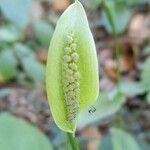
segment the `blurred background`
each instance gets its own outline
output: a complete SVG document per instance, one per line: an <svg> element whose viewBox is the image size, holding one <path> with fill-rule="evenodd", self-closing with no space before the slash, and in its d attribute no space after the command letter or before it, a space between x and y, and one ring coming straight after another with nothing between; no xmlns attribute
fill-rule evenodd
<svg viewBox="0 0 150 150"><path fill-rule="evenodd" d="M109 10L110 18L101 0L80 0L85 8L93 35L96 43L100 74L100 95L97 102L83 112L80 116L76 136L78 140L81 150L150 150L150 58L150 0L107 0L107 4ZM45 86L45 66L47 58L48 47L57 21L62 13L73 1L69 0L0 0L0 150L57 150L70 150L66 133L62 132L55 124L50 112L47 100ZM119 52L118 66L116 59L116 46ZM120 71L120 78L117 72L118 68Z"/></svg>

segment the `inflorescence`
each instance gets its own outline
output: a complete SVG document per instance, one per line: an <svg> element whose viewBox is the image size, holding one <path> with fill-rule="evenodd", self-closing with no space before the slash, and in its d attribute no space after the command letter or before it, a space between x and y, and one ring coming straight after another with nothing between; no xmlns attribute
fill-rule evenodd
<svg viewBox="0 0 150 150"><path fill-rule="evenodd" d="M75 119L77 115L78 111L80 95L80 85L79 81L81 77L80 74L80 72L78 70L78 65L77 65L79 58L79 56L77 52L77 44L75 43L74 36L75 35L71 34L66 36L66 45L64 49L63 61L62 70L62 80L64 96L64 100L67 107L67 117L68 121L73 122Z"/></svg>

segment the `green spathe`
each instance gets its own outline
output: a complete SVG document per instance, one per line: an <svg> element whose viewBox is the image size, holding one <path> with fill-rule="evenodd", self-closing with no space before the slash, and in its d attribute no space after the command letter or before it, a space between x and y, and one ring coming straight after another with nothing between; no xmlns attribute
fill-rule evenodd
<svg viewBox="0 0 150 150"><path fill-rule="evenodd" d="M76 128L77 119L80 111L89 105L97 99L99 91L98 67L96 52L95 44L90 30L85 12L83 7L80 2L76 0L74 4L73 4L63 13L58 22L54 33L51 41L48 56L46 74L46 81L47 91L49 103L53 117L58 127L67 132L74 133ZM66 49L66 37L71 34L73 35L74 39L69 36L68 40L69 44L74 40L75 44L70 47L75 51L78 57L78 62L76 63L77 69L81 77L79 83L79 88L80 92L78 104L78 111L75 117L75 122L70 122L67 118L67 107L64 98L64 93L63 88L64 86L62 80L63 80L62 71L62 67L64 60L63 58L65 50L69 50L68 47ZM71 60L66 59L70 62Z"/></svg>

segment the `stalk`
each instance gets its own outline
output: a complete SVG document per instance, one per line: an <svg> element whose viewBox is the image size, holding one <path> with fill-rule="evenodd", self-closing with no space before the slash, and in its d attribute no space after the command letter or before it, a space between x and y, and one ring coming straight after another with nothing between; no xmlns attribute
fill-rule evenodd
<svg viewBox="0 0 150 150"><path fill-rule="evenodd" d="M72 149L73 150L79 150L79 146L76 139L73 135L74 134L68 133L67 132L67 137L69 142Z"/></svg>
<svg viewBox="0 0 150 150"><path fill-rule="evenodd" d="M116 33L115 25L114 22L110 7L108 6L106 0L104 0L102 1L104 6L104 10L106 14L108 20L111 26L113 33L114 40L115 46L115 53L116 57L117 71L117 86L119 92L120 90L120 82L121 78L120 73L120 60L119 62L120 54L120 48L117 34Z"/></svg>

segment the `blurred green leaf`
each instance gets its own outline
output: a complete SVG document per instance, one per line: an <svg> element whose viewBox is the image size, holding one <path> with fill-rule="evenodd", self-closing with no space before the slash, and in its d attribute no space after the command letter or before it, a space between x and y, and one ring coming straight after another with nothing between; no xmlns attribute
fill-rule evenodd
<svg viewBox="0 0 150 150"><path fill-rule="evenodd" d="M127 4L130 5L135 5L140 4L138 5L150 2L149 0L123 0L126 1Z"/></svg>
<svg viewBox="0 0 150 150"><path fill-rule="evenodd" d="M120 83L120 88L122 93L126 95L133 95L131 96L143 94L145 92L145 88L138 82L124 82Z"/></svg>
<svg viewBox="0 0 150 150"><path fill-rule="evenodd" d="M30 77L32 80L37 81L44 81L45 75L45 66L39 62L38 61L36 58L36 56L34 52L28 47L24 45L20 44L16 44L15 46L15 50L16 54L18 57L24 70L28 77Z"/></svg>
<svg viewBox="0 0 150 150"><path fill-rule="evenodd" d="M109 117L113 115L117 112L118 112L120 108L121 108L125 101L125 100L124 96L120 93L114 93L110 96L108 92L101 92L99 97L97 101L91 106L84 110L79 117L78 126L80 128L82 128L89 124L94 123L100 121L105 118ZM95 107L96 109L95 113L94 111L93 113L89 113L90 110L92 111Z"/></svg>
<svg viewBox="0 0 150 150"><path fill-rule="evenodd" d="M144 86L147 91L150 91L150 56L146 61L143 66L143 68L141 76L141 83L143 86L143 88Z"/></svg>
<svg viewBox="0 0 150 150"><path fill-rule="evenodd" d="M117 34L124 32L127 27L128 24L132 16L133 11L132 13L131 9L128 9L128 8L121 5L114 5L116 4L112 1L106 1L105 4L107 8L110 8L108 9L112 12L110 12L112 16L114 24L116 31ZM108 19L107 20L107 16L104 10L102 13L102 15L100 21L100 25L104 26L109 33L113 33L115 31L112 31L112 28Z"/></svg>
<svg viewBox="0 0 150 150"><path fill-rule="evenodd" d="M148 104L150 104L150 91L147 95L146 99L147 99Z"/></svg>
<svg viewBox="0 0 150 150"><path fill-rule="evenodd" d="M23 67L28 77L30 77L32 80L37 81L44 81L45 77L45 66L40 63L36 60L32 59L24 59L22 62Z"/></svg>
<svg viewBox="0 0 150 150"><path fill-rule="evenodd" d="M18 119L7 113L4 113L0 115L0 149L3 150L52 150L52 148L51 144L48 140L38 129L24 121L20 119Z"/></svg>
<svg viewBox="0 0 150 150"><path fill-rule="evenodd" d="M146 55L150 55L150 42L143 50L143 54Z"/></svg>
<svg viewBox="0 0 150 150"><path fill-rule="evenodd" d="M53 27L45 21L37 21L33 23L33 30L35 35L37 39L44 47L48 48L52 35L54 31Z"/></svg>
<svg viewBox="0 0 150 150"><path fill-rule="evenodd" d="M112 138L111 134L107 135L106 135L102 137L100 143L99 150L113 150Z"/></svg>
<svg viewBox="0 0 150 150"><path fill-rule="evenodd" d="M108 148L109 146L109 150L140 150L140 149L135 139L128 133L124 131L117 129L112 129L109 135L103 136L99 147L99 150L108 150L104 148Z"/></svg>
<svg viewBox="0 0 150 150"><path fill-rule="evenodd" d="M32 49L31 49L27 46L20 43L16 43L18 44L15 44L14 49L15 47L15 52L20 61L24 60L22 59L28 59L26 58L31 59L36 59L36 55Z"/></svg>
<svg viewBox="0 0 150 150"><path fill-rule="evenodd" d="M0 0L0 8L2 11L2 12L6 17L7 18L13 22L20 27L24 27L28 22L29 21L30 13L31 0Z"/></svg>
<svg viewBox="0 0 150 150"><path fill-rule="evenodd" d="M21 32L16 26L12 25L4 25L6 26L2 25L4 26L0 26L0 42L14 42L22 38L22 33Z"/></svg>
<svg viewBox="0 0 150 150"><path fill-rule="evenodd" d="M111 1L112 2L116 5L121 5L128 6L139 5L144 4L150 2L149 0L108 0L106 1Z"/></svg>
<svg viewBox="0 0 150 150"><path fill-rule="evenodd" d="M145 142L138 139L135 140L138 142L140 149L141 150L150 150L150 144Z"/></svg>
<svg viewBox="0 0 150 150"><path fill-rule="evenodd" d="M17 71L17 62L15 57L11 49L5 49L1 51L0 54L0 73L3 77L3 78L7 80L10 79L16 75Z"/></svg>

